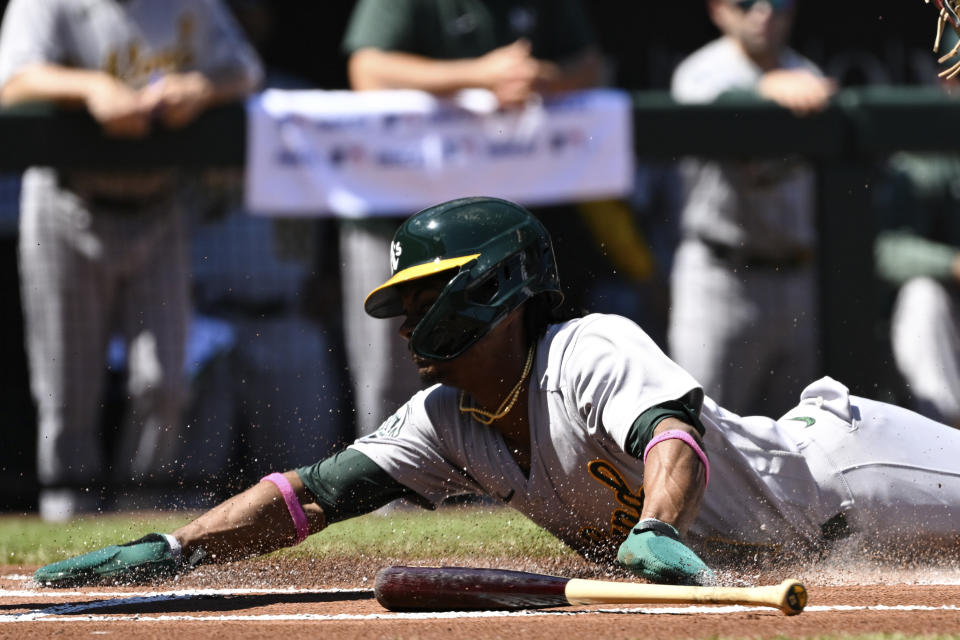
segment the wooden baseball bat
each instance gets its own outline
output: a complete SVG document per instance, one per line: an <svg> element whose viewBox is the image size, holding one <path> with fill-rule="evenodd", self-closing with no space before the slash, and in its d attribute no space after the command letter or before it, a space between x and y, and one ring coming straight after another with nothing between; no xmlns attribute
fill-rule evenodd
<svg viewBox="0 0 960 640"><path fill-rule="evenodd" d="M807 592L800 582L789 578L778 585L753 587L724 587L680 586L565 578L548 575L497 569L450 567L414 567L394 566L381 569L376 576L374 591L376 599L384 608L394 611L429 611L508 610L591 604L733 604L767 606L777 608L787 615L800 614L807 602Z"/></svg>

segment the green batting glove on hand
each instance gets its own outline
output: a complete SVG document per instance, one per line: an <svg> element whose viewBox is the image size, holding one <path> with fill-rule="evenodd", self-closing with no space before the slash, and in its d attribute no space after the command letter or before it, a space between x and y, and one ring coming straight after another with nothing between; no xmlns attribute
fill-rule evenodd
<svg viewBox="0 0 960 640"><path fill-rule="evenodd" d="M114 545L47 565L37 570L34 575L34 580L43 586L64 587L117 582L141 582L174 575L180 567L179 554L174 552L166 536L158 533L151 533L135 541L120 545Z"/></svg>
<svg viewBox="0 0 960 640"><path fill-rule="evenodd" d="M639 522L619 548L618 557L620 563L645 578L658 583L697 585L711 585L716 583L716 577L713 571L689 548L681 542L679 532L669 524L653 518L647 518Z"/></svg>

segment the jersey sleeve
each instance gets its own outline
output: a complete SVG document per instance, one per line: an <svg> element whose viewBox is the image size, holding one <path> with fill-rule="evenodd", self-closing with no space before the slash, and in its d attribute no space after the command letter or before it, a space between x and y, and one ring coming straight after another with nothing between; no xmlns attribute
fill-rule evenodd
<svg viewBox="0 0 960 640"><path fill-rule="evenodd" d="M262 81L264 72L261 60L232 15L219 0L205 0L206 16L205 32L201 36L202 59L198 62L198 70L214 78L220 73L243 74L249 86L259 86Z"/></svg>
<svg viewBox="0 0 960 640"><path fill-rule="evenodd" d="M59 3L46 0L11 0L7 7L0 30L0 88L4 85L15 73L26 65L40 63L63 63L67 57L65 47L68 39L61 23L62 18Z"/></svg>
<svg viewBox="0 0 960 640"><path fill-rule="evenodd" d="M618 316L597 314L588 317L564 358L561 370L565 392L592 434L603 430L626 452L629 448L628 442L634 422L643 414L652 408L671 401L681 401L699 413L703 398L702 388L691 375L667 357L651 338L630 320Z"/></svg>
<svg viewBox="0 0 960 640"><path fill-rule="evenodd" d="M444 450L443 440L432 421L442 419L443 387L436 386L418 393L392 416L385 421L376 432L355 441L350 447L366 456L399 483L415 492L429 503L438 504L446 498L467 493L483 493L483 489L461 469L451 463Z"/></svg>
<svg viewBox="0 0 960 640"><path fill-rule="evenodd" d="M414 0L359 0L352 13L342 43L342 48L345 53L349 54L360 49L369 47L386 50L413 52L418 50L416 39L416 5Z"/></svg>
<svg viewBox="0 0 960 640"><path fill-rule="evenodd" d="M712 47L699 50L680 63L672 75L670 89L673 99L681 103L708 103L714 101L723 93L735 88L752 90L752 85L733 82L729 75L729 70L723 68L723 62L711 60L710 52L716 47Z"/></svg>
<svg viewBox="0 0 960 640"><path fill-rule="evenodd" d="M345 449L320 462L296 469L300 478L323 511L327 526L348 518L368 513L398 498L413 496L409 489L398 483L367 457L353 449Z"/></svg>

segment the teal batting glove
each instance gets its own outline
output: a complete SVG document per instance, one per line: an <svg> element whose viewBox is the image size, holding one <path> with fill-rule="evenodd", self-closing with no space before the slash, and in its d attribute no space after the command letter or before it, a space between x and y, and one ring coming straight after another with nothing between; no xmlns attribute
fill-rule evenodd
<svg viewBox="0 0 960 640"><path fill-rule="evenodd" d="M623 565L647 579L659 583L694 585L712 585L716 583L716 577L713 571L689 548L681 542L679 532L669 524L653 518L647 518L639 522L619 548L618 559Z"/></svg>
<svg viewBox="0 0 960 640"><path fill-rule="evenodd" d="M180 567L179 545L175 552L167 536L157 533L151 533L135 541L120 545L114 545L47 565L37 570L34 575L34 580L43 586L60 587L69 587L95 584L143 582L174 575Z"/></svg>

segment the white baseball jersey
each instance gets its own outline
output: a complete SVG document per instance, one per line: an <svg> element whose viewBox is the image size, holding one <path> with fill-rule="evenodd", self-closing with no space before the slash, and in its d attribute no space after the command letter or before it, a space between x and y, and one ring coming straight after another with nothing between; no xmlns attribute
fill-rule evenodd
<svg viewBox="0 0 960 640"><path fill-rule="evenodd" d="M174 465L185 439L181 411L184 395L182 370L189 312L188 225L172 169L115 170L32 168L24 175L20 213L20 266L31 383L38 410L38 478L44 487L76 487L104 481L119 483L146 477L165 483L172 473L202 473L202 464ZM214 80L246 79L254 85L262 75L261 63L220 0L212 0L10 0L0 29L0 86L28 66L41 63L106 72L136 89L169 72L202 71ZM129 408L111 460L106 460L99 432L108 340L116 334L128 340Z"/></svg>
<svg viewBox="0 0 960 640"><path fill-rule="evenodd" d="M633 422L644 411L666 401L685 398L696 403L702 393L696 381L663 354L639 326L619 316L595 314L552 327L538 345L528 404L532 458L528 477L519 469L498 432L459 412L457 390L439 384L417 394L373 434L351 444L398 481L433 503L462 492L485 493L515 508L577 550L592 558L614 550L638 519L643 500L643 462L624 452L626 437ZM898 508L898 518L912 509L914 513L941 514L941 528L954 531L960 526L960 465L946 453L913 455L912 442L866 435L864 440L850 435L859 429L837 425L844 410L851 421L879 428L890 420L872 420L872 415L896 414L905 429L928 434L941 445L960 451L960 433L897 407L866 401L868 408L851 409L851 398L841 384L825 378L809 387L801 405L784 420L735 416L705 398L701 418L706 430L704 445L711 462L711 479L699 516L691 529L692 536L761 543L777 543L793 539L816 541L822 524L841 511L851 511L857 502L844 475L860 470L859 461L879 450L876 471L891 459L900 470L903 460L926 473L919 488L909 488L923 473L908 474L875 491L873 502ZM931 482L943 486L939 503L923 496ZM864 518L851 518L859 526L881 526ZM877 485L867 473L865 487ZM944 506L954 505L952 517Z"/></svg>
<svg viewBox="0 0 960 640"><path fill-rule="evenodd" d="M195 70L210 74L226 70L250 74L251 85L256 85L263 72L258 58L221 2L209 0L12 0L4 18L2 55L0 59L0 86L15 72L28 64L46 62L77 68L95 69L107 72L132 87L141 87L165 73Z"/></svg>
<svg viewBox="0 0 960 640"><path fill-rule="evenodd" d="M794 157L746 161L686 160L681 166L688 190L681 223L684 233L755 254L774 257L815 244L815 186L812 168ZM671 94L679 103L711 103L725 92L733 90L753 91L763 71L748 58L731 38L721 37L693 53L678 66L672 78ZM782 55L780 69L805 70L820 75L816 65L788 48Z"/></svg>
<svg viewBox="0 0 960 640"><path fill-rule="evenodd" d="M817 374L819 339L817 277L813 260L798 261L792 256L811 255L816 242L815 215L816 194L814 173L808 163L797 156L773 158L687 158L679 164L686 192L681 218L683 239L676 253L671 276L671 309L668 332L669 355L697 378L709 395L738 412L767 414L782 410L794 401L797 388ZM709 103L728 91L753 92L763 72L730 37L720 37L692 53L677 67L672 80L672 96L681 103ZM779 68L819 73L814 64L788 48L780 56Z"/></svg>
<svg viewBox="0 0 960 640"><path fill-rule="evenodd" d="M246 86L258 86L264 73L258 55L246 39L224 4L218 0L11 0L5 14L0 39L0 87L16 73L33 64L52 64L72 68L98 70L116 78L131 88L140 89L168 74L199 71L215 81L224 78L243 80ZM133 199L149 199L174 185L173 171L156 169L106 172L72 168L63 183L78 194ZM32 189L35 171L30 171L25 179L26 189Z"/></svg>

